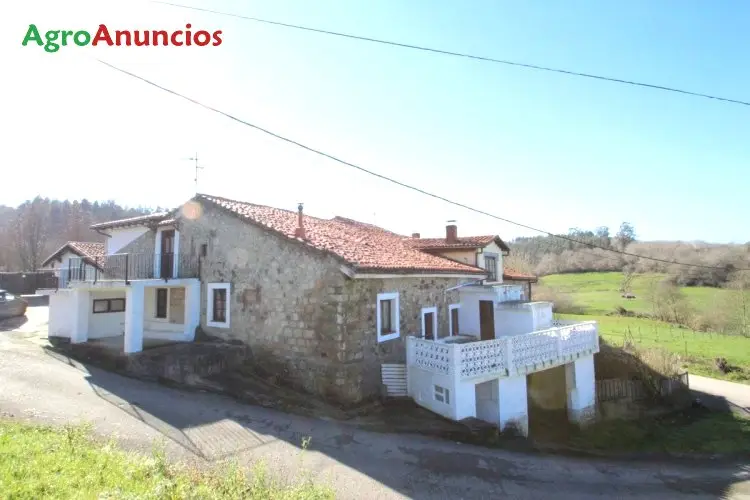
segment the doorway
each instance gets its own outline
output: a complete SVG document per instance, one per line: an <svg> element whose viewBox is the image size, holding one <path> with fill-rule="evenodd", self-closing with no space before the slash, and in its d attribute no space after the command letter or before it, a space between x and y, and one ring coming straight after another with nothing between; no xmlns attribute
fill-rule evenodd
<svg viewBox="0 0 750 500"><path fill-rule="evenodd" d="M161 232L161 245L160 268L160 277L164 279L174 278L174 248L175 230L165 230Z"/></svg>
<svg viewBox="0 0 750 500"><path fill-rule="evenodd" d="M428 340L437 340L438 338L437 332L438 328L437 321L437 307L422 308L422 337Z"/></svg>
<svg viewBox="0 0 750 500"><path fill-rule="evenodd" d="M491 340L495 339L494 304L493 300L480 300L479 303L480 325L480 336L481 340Z"/></svg>

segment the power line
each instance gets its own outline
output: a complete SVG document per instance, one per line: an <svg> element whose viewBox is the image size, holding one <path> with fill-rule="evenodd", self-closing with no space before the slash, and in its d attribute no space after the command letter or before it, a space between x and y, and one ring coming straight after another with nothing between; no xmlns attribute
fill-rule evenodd
<svg viewBox="0 0 750 500"><path fill-rule="evenodd" d="M120 68L102 60L97 59L97 61L115 70L176 96L249 127L318 155L325 157L343 165L350 167L400 186L425 195L485 216L553 237L565 240L591 248L595 248L624 255L663 263L710 269L725 270L725 267L686 263L650 257L613 249L590 243L581 241L562 235L556 234L524 224L510 220L427 191L367 169L273 132L259 126L243 120L230 114L175 91L162 86L145 78ZM739 271L750 271L750 268L734 268Z"/></svg>
<svg viewBox="0 0 750 500"><path fill-rule="evenodd" d="M493 58L397 42L344 33L263 19L254 17L173 3L157 0L151 2L181 8L243 19L251 21L301 30L369 42L383 44L444 55L460 57L487 62L568 75L642 87L721 101L750 107L750 102L728 98L670 87L647 83L568 70Z"/></svg>

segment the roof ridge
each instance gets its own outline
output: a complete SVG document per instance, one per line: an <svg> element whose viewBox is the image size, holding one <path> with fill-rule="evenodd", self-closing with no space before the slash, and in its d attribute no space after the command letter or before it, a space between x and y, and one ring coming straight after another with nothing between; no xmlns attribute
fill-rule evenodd
<svg viewBox="0 0 750 500"><path fill-rule="evenodd" d="M292 214L296 216L298 211L266 205L254 203L246 201L201 193L199 193L195 196L218 199L223 201L235 203L239 203L256 207L272 209ZM314 219L318 221L327 222L334 222L339 223L338 221L334 221L331 219L326 219L308 214L303 212L303 216L306 218Z"/></svg>

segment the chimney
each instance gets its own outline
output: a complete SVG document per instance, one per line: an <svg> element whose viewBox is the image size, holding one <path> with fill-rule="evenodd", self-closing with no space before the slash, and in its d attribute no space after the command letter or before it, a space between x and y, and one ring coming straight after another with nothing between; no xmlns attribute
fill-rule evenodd
<svg viewBox="0 0 750 500"><path fill-rule="evenodd" d="M448 225L446 227L446 239L447 243L457 243L458 241L457 230L457 226L454 220L450 220Z"/></svg>
<svg viewBox="0 0 750 500"><path fill-rule="evenodd" d="M414 238L419 239L420 237L420 233L416 233L416 231L414 234L413 232L411 237Z"/></svg>
<svg viewBox="0 0 750 500"><path fill-rule="evenodd" d="M298 226L295 230L295 238L305 239L305 232L303 222L303 203L298 203Z"/></svg>

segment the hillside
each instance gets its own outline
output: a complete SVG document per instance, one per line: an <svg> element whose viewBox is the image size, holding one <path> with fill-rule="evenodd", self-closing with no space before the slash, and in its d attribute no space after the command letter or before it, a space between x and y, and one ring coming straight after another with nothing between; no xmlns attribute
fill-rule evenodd
<svg viewBox="0 0 750 500"><path fill-rule="evenodd" d="M674 277L677 284L684 286L722 286L730 279L735 268L750 268L750 242L743 244L722 245L700 242L644 242L636 240L635 228L624 222L615 236L610 236L609 228L603 227L592 230L572 229L562 237L544 236L518 238L510 242L511 254L506 260L508 267L542 276L553 274L614 271L666 274ZM708 267L691 267L660 262L619 254L619 251L670 261L674 261Z"/></svg>
<svg viewBox="0 0 750 500"><path fill-rule="evenodd" d="M91 202L85 199L79 201L59 200L38 197L17 207L0 206L0 271L24 271L37 269L45 258L67 241L105 241L103 236L89 229L90 225L94 223L146 214L154 210L142 207L134 208L124 207L112 201L101 202L97 201Z"/></svg>
<svg viewBox="0 0 750 500"><path fill-rule="evenodd" d="M628 288L635 298L629 299L622 297L620 290L626 276L619 272L560 274L543 277L534 292L536 299L553 301L556 305L556 313L564 318L585 321L594 319L598 322L601 337L611 344L621 346L632 344L648 348L658 347L679 355L690 372L742 382L750 384L750 290L712 287L676 287L667 279L668 275L652 273L634 276ZM730 367L727 372L718 371L716 364L716 358L724 358ZM679 311L679 318L665 317L664 302L665 294L669 300L667 312Z"/></svg>

